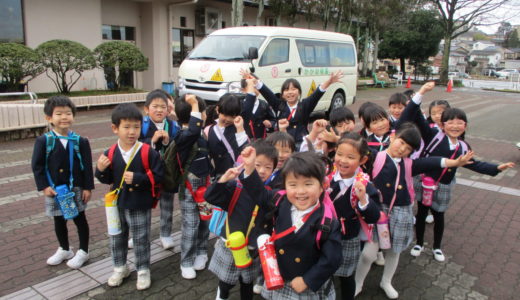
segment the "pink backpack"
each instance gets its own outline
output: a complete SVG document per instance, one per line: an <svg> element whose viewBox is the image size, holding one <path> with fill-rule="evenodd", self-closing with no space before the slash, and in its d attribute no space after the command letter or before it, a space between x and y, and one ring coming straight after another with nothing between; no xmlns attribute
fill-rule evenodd
<svg viewBox="0 0 520 300"><path fill-rule="evenodd" d="M332 201L330 198L329 193L325 191L324 197L320 204L324 207L323 215L321 219L320 224L318 231L316 235L316 244L319 250L321 248L321 244L326 241L332 229L331 224L333 219L337 219L337 215ZM281 200L286 194L286 190L279 190L274 197L275 201L275 205L277 208Z"/></svg>
<svg viewBox="0 0 520 300"><path fill-rule="evenodd" d="M442 130L439 130L436 135L435 135L427 146L425 146L423 152L422 150L422 154L424 157L428 157L438 145L439 145L446 135L445 134ZM464 141L460 140L459 139L460 146L461 144L462 153L464 154L468 152L468 146Z"/></svg>
<svg viewBox="0 0 520 300"><path fill-rule="evenodd" d="M412 205L415 198L415 194L413 185L412 166L412 159L408 158L403 158L405 167L405 179ZM377 153L373 166L372 175L373 182L382 169L384 165L387 158L387 154L386 151L381 151Z"/></svg>

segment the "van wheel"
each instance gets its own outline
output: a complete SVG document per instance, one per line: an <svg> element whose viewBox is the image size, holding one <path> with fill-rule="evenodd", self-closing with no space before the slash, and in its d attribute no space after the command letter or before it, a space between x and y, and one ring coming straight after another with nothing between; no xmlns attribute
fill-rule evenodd
<svg viewBox="0 0 520 300"><path fill-rule="evenodd" d="M333 110L337 108L342 107L345 105L345 97L342 92L339 92L339 91L335 93L332 98L329 110L329 113Z"/></svg>

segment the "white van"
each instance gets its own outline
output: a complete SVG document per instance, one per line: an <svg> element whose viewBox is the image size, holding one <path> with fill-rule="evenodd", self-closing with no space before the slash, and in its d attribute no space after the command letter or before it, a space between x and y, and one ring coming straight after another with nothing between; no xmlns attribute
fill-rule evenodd
<svg viewBox="0 0 520 300"><path fill-rule="evenodd" d="M355 45L352 36L331 32L296 28L274 27L236 27L218 30L212 33L203 40L199 44L182 63L179 69L178 87L180 96L189 92L209 101L217 101L224 94L230 92L240 92L240 69L249 69L253 72L275 93L280 93L283 82L289 78L295 78L300 82L302 89L302 98L311 94L318 85L326 80L333 71L342 70L344 75L342 82L331 85L320 101L315 110L329 112L331 109L355 102L357 75L357 61Z"/></svg>

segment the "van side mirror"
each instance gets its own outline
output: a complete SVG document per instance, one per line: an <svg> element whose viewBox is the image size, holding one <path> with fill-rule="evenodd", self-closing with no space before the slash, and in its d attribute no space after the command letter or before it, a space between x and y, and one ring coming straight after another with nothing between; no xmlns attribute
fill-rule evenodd
<svg viewBox="0 0 520 300"><path fill-rule="evenodd" d="M248 50L248 58L252 60L253 59L257 59L258 57L258 49L255 47L250 47Z"/></svg>

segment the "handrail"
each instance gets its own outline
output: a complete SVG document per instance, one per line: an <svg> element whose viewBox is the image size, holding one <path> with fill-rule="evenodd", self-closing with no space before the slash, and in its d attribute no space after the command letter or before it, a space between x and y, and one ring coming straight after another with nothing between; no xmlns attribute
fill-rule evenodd
<svg viewBox="0 0 520 300"><path fill-rule="evenodd" d="M33 104L35 104L38 97L36 93L32 92L10 92L6 93L0 93L0 97L3 96L14 96L29 95L31 99Z"/></svg>

